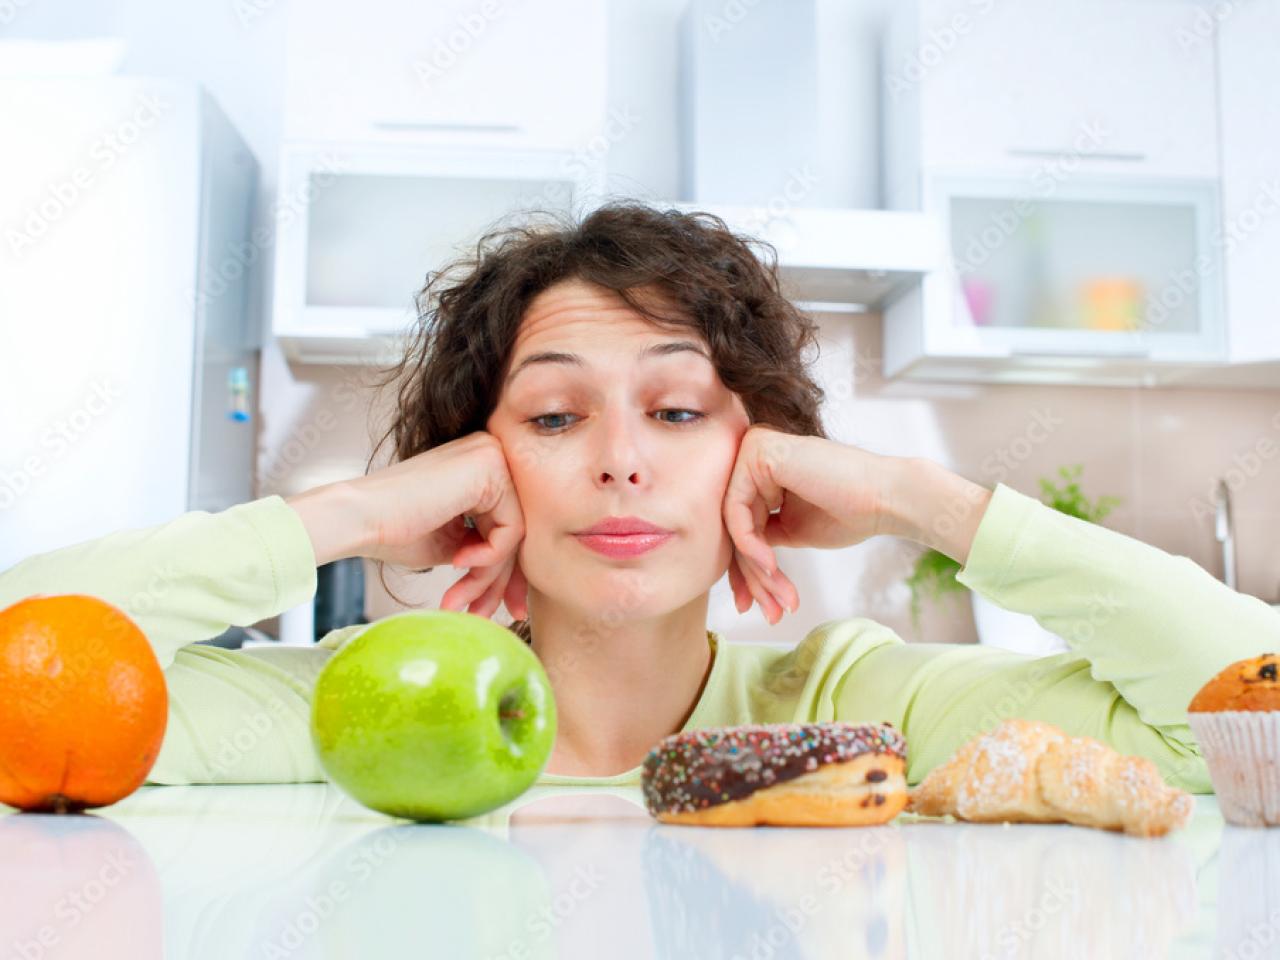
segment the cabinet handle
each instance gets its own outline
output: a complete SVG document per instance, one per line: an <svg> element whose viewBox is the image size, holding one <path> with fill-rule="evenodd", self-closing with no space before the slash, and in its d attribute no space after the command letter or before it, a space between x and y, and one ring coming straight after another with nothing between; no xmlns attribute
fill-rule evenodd
<svg viewBox="0 0 1280 960"><path fill-rule="evenodd" d="M1141 162L1147 159L1147 154L1140 152L1096 151L1084 152L1071 150L1038 149L1032 148L1007 148L1007 152L1010 156L1019 157L1050 158L1060 159L1067 158L1132 162Z"/></svg>
<svg viewBox="0 0 1280 960"><path fill-rule="evenodd" d="M377 120L373 125L378 129L407 131L418 130L493 133L520 133L524 128L515 124L481 124L434 122L430 121L411 121Z"/></svg>
<svg viewBox="0 0 1280 960"><path fill-rule="evenodd" d="M1103 360L1115 358L1148 358L1152 352L1150 348L1099 351L1079 349L1075 350L1067 349L1063 350L1055 349L1010 347L1009 356L1027 357L1056 358L1078 357Z"/></svg>

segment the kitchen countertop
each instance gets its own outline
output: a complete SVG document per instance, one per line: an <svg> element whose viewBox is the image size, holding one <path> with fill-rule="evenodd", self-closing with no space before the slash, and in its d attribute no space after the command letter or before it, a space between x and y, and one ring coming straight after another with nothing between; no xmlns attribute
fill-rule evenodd
<svg viewBox="0 0 1280 960"><path fill-rule="evenodd" d="M1067 825L978 825L901 816L886 828L728 829L659 825L646 815L637 788L536 787L496 812L461 824L423 825L389 819L360 806L328 784L148 787L91 817L0 814L0 957L184 958L429 956L442 958L623 957L755 958L806 957L1260 957L1280 955L1280 830L1252 830L1224 825L1214 796L1199 796L1191 825L1162 839L1145 839Z"/></svg>

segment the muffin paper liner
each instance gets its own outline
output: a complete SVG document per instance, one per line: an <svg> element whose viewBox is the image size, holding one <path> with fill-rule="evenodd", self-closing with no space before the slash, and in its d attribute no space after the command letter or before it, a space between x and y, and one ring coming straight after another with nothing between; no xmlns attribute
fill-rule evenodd
<svg viewBox="0 0 1280 960"><path fill-rule="evenodd" d="M1213 711L1188 713L1189 723L1200 745L1224 819L1235 825L1253 827L1280 825L1280 711Z"/></svg>

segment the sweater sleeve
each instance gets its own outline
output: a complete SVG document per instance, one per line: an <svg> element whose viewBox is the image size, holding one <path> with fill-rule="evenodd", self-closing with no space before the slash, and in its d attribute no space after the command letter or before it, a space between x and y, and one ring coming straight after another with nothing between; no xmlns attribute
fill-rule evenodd
<svg viewBox="0 0 1280 960"><path fill-rule="evenodd" d="M0 574L0 609L34 594L88 593L114 604L134 619L149 639L163 668L168 668L181 647L219 635L232 625L247 626L296 606L314 595L317 579L314 551L302 519L278 494L215 512L191 511L163 524L127 530L27 558Z"/></svg>
<svg viewBox="0 0 1280 960"><path fill-rule="evenodd" d="M849 670L837 691L840 712L872 719L894 719L903 727L911 754L908 779L915 783L969 737L1012 715L1051 722L1072 734L1094 736L1122 751L1152 758L1168 781L1194 792L1211 792L1206 768L1187 721L1186 708L1194 693L1211 677L1233 661L1280 649L1280 615L1261 600L1231 590L1195 563L1110 529L1065 515L1002 484L997 484L958 580L1003 608L1028 614L1068 643L1068 652L1039 658L979 645L890 643L873 649Z"/></svg>

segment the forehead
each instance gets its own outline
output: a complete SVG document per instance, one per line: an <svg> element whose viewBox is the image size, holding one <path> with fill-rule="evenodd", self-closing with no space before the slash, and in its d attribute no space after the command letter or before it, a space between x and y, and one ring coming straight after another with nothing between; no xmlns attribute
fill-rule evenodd
<svg viewBox="0 0 1280 960"><path fill-rule="evenodd" d="M616 292L579 281L567 281L544 290L530 302L519 328L503 386L530 377L524 371L539 368L580 369L606 357L617 357L619 362L677 355L683 357L681 365L703 365L710 376L714 374L706 342L696 331L681 327L674 331L661 328L630 306Z"/></svg>
<svg viewBox="0 0 1280 960"><path fill-rule="evenodd" d="M516 336L514 347L517 354L527 349L540 348L552 342L561 343L586 337L613 338L657 337L666 333L633 308L615 291L572 278L555 284L536 295L526 309ZM681 331L696 339L700 339L691 331Z"/></svg>

